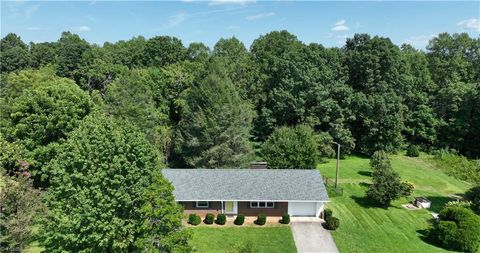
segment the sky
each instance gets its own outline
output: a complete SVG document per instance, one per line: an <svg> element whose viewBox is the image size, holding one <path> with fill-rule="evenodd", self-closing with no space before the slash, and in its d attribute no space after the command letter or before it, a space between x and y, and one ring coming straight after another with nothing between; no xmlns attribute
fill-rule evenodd
<svg viewBox="0 0 480 253"><path fill-rule="evenodd" d="M424 49L432 37L442 32L456 33L467 32L473 37L478 37L480 33L480 1L461 2L457 1L444 1L440 2L426 1L395 2L391 1L294 1L217 0L205 1L186 0L180 1L29 1L2 1L0 3L1 13L1 29L0 33L2 37L12 32L17 34L26 42L42 42L58 40L62 31L70 31L78 34L89 42L101 45L106 41L112 42L129 39L140 35L148 38L159 35L178 36L186 46L192 42L202 42L212 48L220 38L238 37L248 48L259 36L275 30L287 30L306 43L319 43L328 47L340 47L344 45L346 38L351 37L356 33L366 33L390 38L396 44L408 43L420 49Z"/></svg>

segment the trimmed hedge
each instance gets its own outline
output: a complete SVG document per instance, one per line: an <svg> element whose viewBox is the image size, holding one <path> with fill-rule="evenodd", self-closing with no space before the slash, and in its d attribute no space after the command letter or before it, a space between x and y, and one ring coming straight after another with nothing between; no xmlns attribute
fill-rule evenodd
<svg viewBox="0 0 480 253"><path fill-rule="evenodd" d="M201 222L201 217L196 214L190 214L188 219L188 223L195 226L200 224Z"/></svg>
<svg viewBox="0 0 480 253"><path fill-rule="evenodd" d="M410 157L419 157L420 153L419 148L415 145L410 145L407 149L406 155Z"/></svg>
<svg viewBox="0 0 480 253"><path fill-rule="evenodd" d="M254 223L258 225L264 225L266 222L266 215L264 214L259 214L257 217L257 218Z"/></svg>
<svg viewBox="0 0 480 253"><path fill-rule="evenodd" d="M245 218L246 217L242 214L238 214L235 220L234 219L234 224L237 225L243 225Z"/></svg>
<svg viewBox="0 0 480 253"><path fill-rule="evenodd" d="M221 214L221 213L217 215L216 224L220 225L224 225L226 222L226 216L225 214Z"/></svg>
<svg viewBox="0 0 480 253"><path fill-rule="evenodd" d="M290 222L290 215L287 213L286 213L282 215L282 220L281 218L280 223L285 224L289 224Z"/></svg>
<svg viewBox="0 0 480 253"><path fill-rule="evenodd" d="M339 226L339 219L337 218L332 216L328 216L325 220L326 221L325 225L328 230L336 230Z"/></svg>
<svg viewBox="0 0 480 253"><path fill-rule="evenodd" d="M215 218L214 214L210 213L208 213L205 218L204 221L205 224L213 224Z"/></svg>

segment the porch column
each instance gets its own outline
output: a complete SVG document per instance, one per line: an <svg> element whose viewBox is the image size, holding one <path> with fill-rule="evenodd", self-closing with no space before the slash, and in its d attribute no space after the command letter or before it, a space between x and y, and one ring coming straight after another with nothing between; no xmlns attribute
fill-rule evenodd
<svg viewBox="0 0 480 253"><path fill-rule="evenodd" d="M223 215L224 211L224 201L221 201L221 212Z"/></svg>

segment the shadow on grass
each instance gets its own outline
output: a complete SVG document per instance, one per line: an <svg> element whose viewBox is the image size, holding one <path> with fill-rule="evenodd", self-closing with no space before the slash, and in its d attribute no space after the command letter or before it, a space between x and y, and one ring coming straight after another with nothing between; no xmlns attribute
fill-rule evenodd
<svg viewBox="0 0 480 253"><path fill-rule="evenodd" d="M447 202L451 201L455 201L456 199L452 197L444 196L425 196L427 199L431 201L431 207L428 209L433 212L438 213L440 212Z"/></svg>
<svg viewBox="0 0 480 253"><path fill-rule="evenodd" d="M419 238L424 242L431 245L436 247L445 249L439 242L431 238L429 234L430 231L427 229L421 229L423 230L419 230L415 231L419 234ZM450 250L452 249L448 249L446 250Z"/></svg>
<svg viewBox="0 0 480 253"><path fill-rule="evenodd" d="M358 174L364 176L371 177L372 176L372 172L370 171L358 171Z"/></svg>
<svg viewBox="0 0 480 253"><path fill-rule="evenodd" d="M368 189L370 186L371 185L373 184L365 182L360 182L359 185L363 188Z"/></svg>
<svg viewBox="0 0 480 253"><path fill-rule="evenodd" d="M351 196L351 197L356 203L364 208L382 208L375 202L371 200L366 196Z"/></svg>

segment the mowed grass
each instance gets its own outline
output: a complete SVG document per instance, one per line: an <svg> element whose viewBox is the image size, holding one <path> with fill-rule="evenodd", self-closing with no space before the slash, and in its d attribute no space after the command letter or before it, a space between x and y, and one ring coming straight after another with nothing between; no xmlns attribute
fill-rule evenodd
<svg viewBox="0 0 480 253"><path fill-rule="evenodd" d="M371 171L368 158L350 157L340 161L340 185L344 191L343 197L332 197L327 207L333 209L333 215L340 219L340 226L338 230L332 233L340 252L447 252L447 251L427 243L422 239L430 225L431 211L438 212L445 203L451 200L457 195L464 193L472 185L449 176L436 168L426 155L422 154L421 158L412 158L401 155L394 155L390 157L393 168L399 173L403 180L409 181L415 185L415 190L412 196L425 196L433 201L431 210L406 210L400 205L409 202L412 198L404 198L393 202L391 208L385 209L372 206L365 196L366 189L371 182ZM332 159L318 166L323 176L331 178L335 178L335 160Z"/></svg>
<svg viewBox="0 0 480 253"><path fill-rule="evenodd" d="M189 228L193 233L193 237L190 243L194 247L196 252L223 253L227 252L237 245L239 244L243 245L246 243L255 245L254 246L259 252L272 253L287 253L296 252L296 249L291 230L289 226L283 227L227 227L221 228L217 227L213 228L203 227L197 227Z"/></svg>

